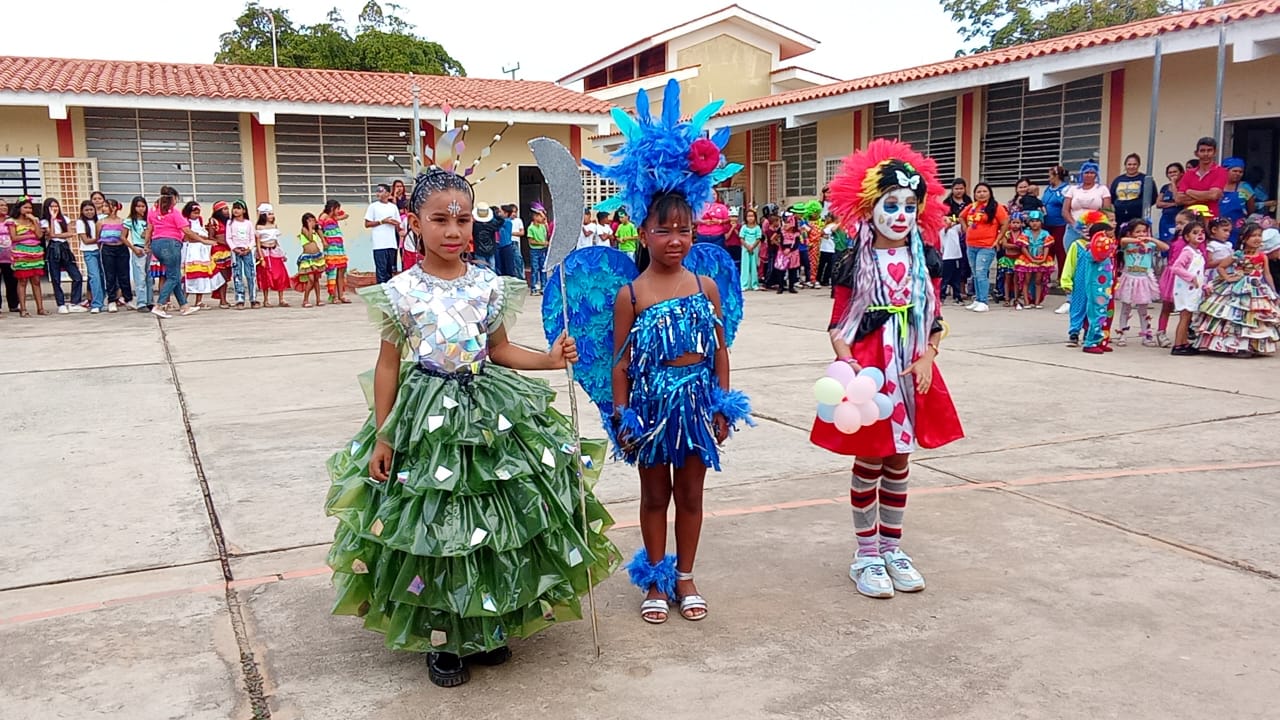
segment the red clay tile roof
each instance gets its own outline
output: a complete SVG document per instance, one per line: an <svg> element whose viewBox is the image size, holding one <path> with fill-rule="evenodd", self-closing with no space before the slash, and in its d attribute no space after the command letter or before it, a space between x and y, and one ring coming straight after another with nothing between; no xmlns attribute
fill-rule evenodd
<svg viewBox="0 0 1280 720"><path fill-rule="evenodd" d="M1168 15L1143 21L1065 36L852 80L782 93L740 102L726 107L717 115L731 115L835 96L851 92L946 75L1071 51L1154 36L1165 33L1216 25L1224 14L1229 22L1280 13L1280 0L1243 0L1205 9Z"/></svg>
<svg viewBox="0 0 1280 720"><path fill-rule="evenodd" d="M483 79L367 72L232 65L206 65L0 56L0 92L38 92L217 99L392 106L407 107L411 105L411 87L415 81L421 89L421 104L426 107L439 107L446 102L459 110L484 110L608 114L611 104L545 81Z"/></svg>

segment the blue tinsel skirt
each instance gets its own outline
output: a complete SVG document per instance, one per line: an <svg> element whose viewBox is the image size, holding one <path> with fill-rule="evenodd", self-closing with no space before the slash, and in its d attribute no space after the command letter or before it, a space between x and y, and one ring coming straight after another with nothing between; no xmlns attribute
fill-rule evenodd
<svg viewBox="0 0 1280 720"><path fill-rule="evenodd" d="M732 429L740 420L752 425L748 398L738 390L721 390L715 374L713 361L707 360L684 366L659 365L641 381L634 379L628 407L622 414L618 429L624 438L613 437L617 454L630 464L646 467L670 464L681 468L690 456L696 457L709 468L720 471L719 450L715 435L714 418L717 413L722 413Z"/></svg>

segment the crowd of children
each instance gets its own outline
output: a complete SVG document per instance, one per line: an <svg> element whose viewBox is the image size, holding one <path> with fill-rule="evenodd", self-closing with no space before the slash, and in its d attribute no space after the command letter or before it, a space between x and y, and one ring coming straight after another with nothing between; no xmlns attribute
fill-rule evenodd
<svg viewBox="0 0 1280 720"><path fill-rule="evenodd" d="M297 234L303 249L296 261L297 273L291 276L280 243L281 234L271 204L258 205L256 219L243 201L216 201L206 221L201 204L193 200L180 206L177 190L164 186L155 204L137 195L127 207L97 191L81 204L75 219L65 216L57 199L49 198L41 202L23 196L10 203L0 198L0 307L30 318L28 297L34 306L34 315L117 312L129 308L167 318L176 309L187 315L206 308L205 296L222 308L254 309L272 306L271 293L279 307L290 307L284 293L291 288L303 294L303 307L324 306L321 288L326 288L329 303L350 303L347 293L347 260L340 223L346 216L339 201L330 199L319 216L304 214ZM42 282L51 284L55 309L46 309ZM63 274L69 279L70 293L64 292Z"/></svg>
<svg viewBox="0 0 1280 720"><path fill-rule="evenodd" d="M1183 209L1176 217L1175 238L1171 244L1152 236L1150 222L1138 217L1116 229L1104 217L1092 218L1086 236L1079 236L1069 249L1062 284L1070 293L1071 315L1068 344L1091 354L1102 354L1126 345L1131 313L1136 309L1142 346L1169 347L1172 355L1185 356L1208 352L1234 357L1274 354L1280 337L1280 309L1270 257L1280 252L1280 230L1248 222L1240 231L1238 249L1231 244L1232 220L1209 217L1207 207ZM1167 323L1174 312L1179 316L1173 341L1167 339ZM1152 328L1150 309L1158 301L1162 307L1156 327ZM1158 282L1155 276L1155 267L1168 254Z"/></svg>

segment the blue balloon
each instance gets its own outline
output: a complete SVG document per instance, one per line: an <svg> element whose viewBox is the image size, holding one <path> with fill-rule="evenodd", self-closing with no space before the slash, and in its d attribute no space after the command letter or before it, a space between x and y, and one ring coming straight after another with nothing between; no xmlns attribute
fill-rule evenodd
<svg viewBox="0 0 1280 720"><path fill-rule="evenodd" d="M889 418L893 410L893 400L888 396L884 394L876 394L873 398L873 402L877 406L878 412L878 420L884 420Z"/></svg>
<svg viewBox="0 0 1280 720"><path fill-rule="evenodd" d="M834 421L834 413L836 405L818 404L817 409L817 416L825 422L830 423Z"/></svg>
<svg viewBox="0 0 1280 720"><path fill-rule="evenodd" d="M859 371L858 376L870 378L873 382L877 391L883 387L885 381L885 377L883 373L880 369L872 367L865 367Z"/></svg>

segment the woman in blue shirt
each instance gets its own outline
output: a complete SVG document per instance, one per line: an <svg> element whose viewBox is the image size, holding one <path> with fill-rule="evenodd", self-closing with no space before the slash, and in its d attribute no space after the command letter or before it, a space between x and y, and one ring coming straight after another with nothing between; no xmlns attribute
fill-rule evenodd
<svg viewBox="0 0 1280 720"><path fill-rule="evenodd" d="M1049 169L1048 185L1043 192L1040 199L1044 206L1045 217L1043 226L1054 238L1053 251L1060 273L1065 261L1065 250L1064 239L1067 223L1063 213L1063 205L1066 191L1069 187L1069 173L1062 165L1055 165Z"/></svg>
<svg viewBox="0 0 1280 720"><path fill-rule="evenodd" d="M1158 236L1160 240L1169 243L1173 240L1176 228L1176 219L1181 207L1176 201L1177 188L1185 171L1181 163L1175 162L1169 164L1166 168L1166 173L1169 183L1161 187L1157 199L1156 206L1161 212L1158 229Z"/></svg>

